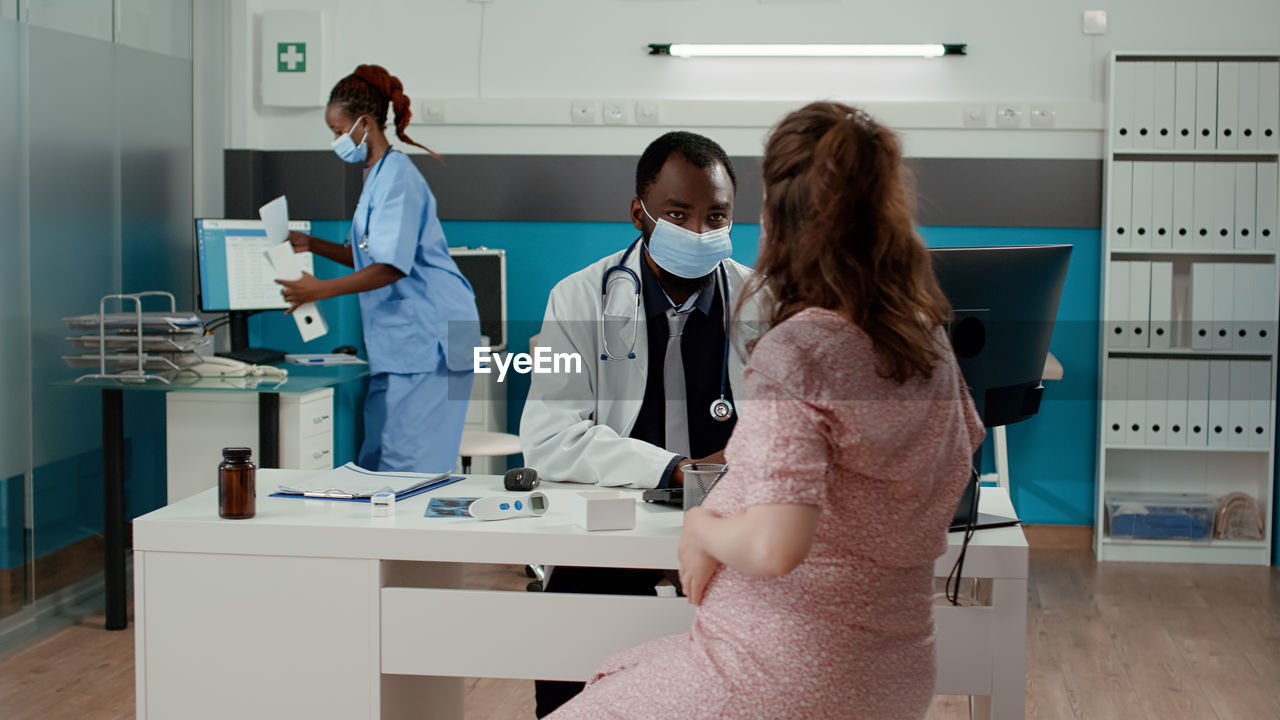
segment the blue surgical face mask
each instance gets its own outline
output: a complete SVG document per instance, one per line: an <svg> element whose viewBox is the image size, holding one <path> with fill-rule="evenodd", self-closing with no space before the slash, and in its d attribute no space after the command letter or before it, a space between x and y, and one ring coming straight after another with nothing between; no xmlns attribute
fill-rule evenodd
<svg viewBox="0 0 1280 720"><path fill-rule="evenodd" d="M731 256L732 248L730 236L731 225L701 233L686 229L664 219L656 220L650 215L641 200L642 209L650 220L655 222L655 227L649 238L648 250L651 257L660 267L677 276L689 279L700 278L709 274L724 260Z"/></svg>
<svg viewBox="0 0 1280 720"><path fill-rule="evenodd" d="M353 125L351 129L331 142L331 148L345 162L355 164L364 162L367 158L368 151L367 140L367 130L361 142L357 147L351 136L355 129L363 120L365 116L360 116Z"/></svg>

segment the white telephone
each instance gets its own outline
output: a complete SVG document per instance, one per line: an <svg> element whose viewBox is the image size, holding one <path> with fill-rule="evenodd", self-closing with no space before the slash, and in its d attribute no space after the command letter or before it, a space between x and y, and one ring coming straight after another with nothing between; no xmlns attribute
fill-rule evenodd
<svg viewBox="0 0 1280 720"><path fill-rule="evenodd" d="M254 365L230 358L218 356L203 357L203 363L184 369L201 377L224 378L236 378L265 376L284 377L288 374L286 369L272 366Z"/></svg>

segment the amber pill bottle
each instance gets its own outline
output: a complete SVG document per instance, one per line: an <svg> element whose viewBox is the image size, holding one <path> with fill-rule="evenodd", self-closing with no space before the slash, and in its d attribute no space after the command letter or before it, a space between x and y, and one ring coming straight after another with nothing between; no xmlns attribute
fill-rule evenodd
<svg viewBox="0 0 1280 720"><path fill-rule="evenodd" d="M246 447L223 447L223 460L219 467L218 497L219 501L219 516L225 519L246 519L254 517L256 501L256 465L252 460L252 450Z"/></svg>

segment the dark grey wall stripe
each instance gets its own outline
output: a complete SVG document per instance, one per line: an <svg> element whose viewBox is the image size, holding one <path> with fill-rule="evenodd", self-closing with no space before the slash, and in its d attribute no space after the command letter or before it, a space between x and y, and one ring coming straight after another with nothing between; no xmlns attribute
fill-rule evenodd
<svg viewBox="0 0 1280 720"><path fill-rule="evenodd" d="M613 222L626 221L634 184L635 156L452 155L441 163L428 156L412 155L438 198L440 218L447 220ZM1094 228L1101 227L1101 160L909 158L916 181L920 225L1022 227ZM360 192L362 169L344 163L327 151L275 151L229 150L225 152L226 212L231 217L256 217L258 207L280 194L288 194L292 217L321 220L350 219ZM761 161L758 157L733 158L739 182L735 215L738 222L757 223L760 213Z"/></svg>

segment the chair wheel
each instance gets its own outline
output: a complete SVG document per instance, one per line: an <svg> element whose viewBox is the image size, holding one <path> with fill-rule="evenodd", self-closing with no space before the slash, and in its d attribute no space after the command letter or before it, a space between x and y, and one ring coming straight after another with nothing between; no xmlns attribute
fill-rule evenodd
<svg viewBox="0 0 1280 720"><path fill-rule="evenodd" d="M542 582L538 581L534 581L527 584L526 589L529 592L543 592L543 586Z"/></svg>

